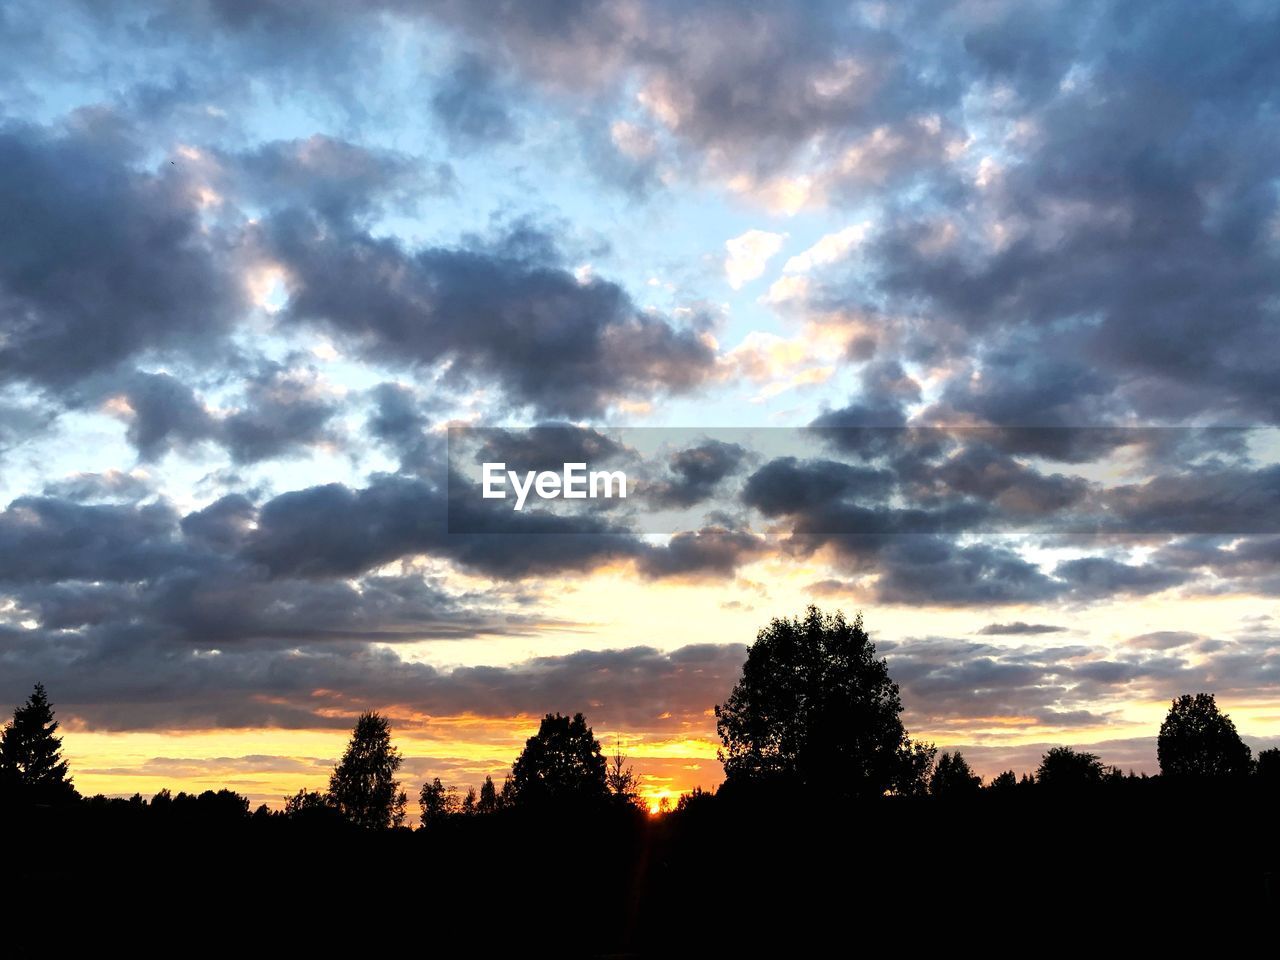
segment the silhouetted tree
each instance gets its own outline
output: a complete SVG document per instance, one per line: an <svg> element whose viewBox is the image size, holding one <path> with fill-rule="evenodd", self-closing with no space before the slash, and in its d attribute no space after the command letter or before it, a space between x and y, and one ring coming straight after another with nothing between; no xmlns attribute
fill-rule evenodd
<svg viewBox="0 0 1280 960"><path fill-rule="evenodd" d="M68 772L68 765L61 755L62 739L56 735L59 726L42 684L36 684L26 703L16 708L11 721L0 734L0 798L6 795L23 802L43 804L58 804L77 800L78 796Z"/></svg>
<svg viewBox="0 0 1280 960"><path fill-rule="evenodd" d="M1035 781L1042 786L1058 790L1065 789L1076 789L1101 783L1104 773L1104 769L1099 757L1091 753L1075 751L1068 747L1053 747L1042 756L1042 760L1035 776Z"/></svg>
<svg viewBox="0 0 1280 960"><path fill-rule="evenodd" d="M499 807L499 801L496 789L491 776L487 776L481 788L477 805L477 812L481 814L495 813Z"/></svg>
<svg viewBox="0 0 1280 960"><path fill-rule="evenodd" d="M498 798L498 804L500 808L506 809L511 807L515 804L516 798L516 790L512 774L508 774L504 779L503 787Z"/></svg>
<svg viewBox="0 0 1280 960"><path fill-rule="evenodd" d="M367 712L360 716L344 754L330 777L329 791L332 801L345 818L356 825L371 829L398 827L403 823L407 798L395 776L402 763L402 758L391 740L389 720L375 712Z"/></svg>
<svg viewBox="0 0 1280 960"><path fill-rule="evenodd" d="M419 797L422 826L426 827L438 823L451 816L461 812L462 803L455 789L444 785L438 777L423 784Z"/></svg>
<svg viewBox="0 0 1280 960"><path fill-rule="evenodd" d="M932 753L914 749L900 718L902 708L898 686L891 680L885 660L878 659L860 614L849 624L841 613L825 615L811 605L802 619L776 619L760 631L748 654L742 675L725 704L716 706L717 727L723 746L719 753L728 781L787 780L807 787L833 789L842 795L877 796L889 790L916 792Z"/></svg>
<svg viewBox="0 0 1280 960"><path fill-rule="evenodd" d="M936 748L932 743L909 742L909 746L902 754L898 772L892 785L892 791L899 796L924 796L928 794L930 781L935 762Z"/></svg>
<svg viewBox="0 0 1280 960"><path fill-rule="evenodd" d="M300 789L297 793L285 799L284 814L291 819L311 823L320 822L342 817L330 795L320 792Z"/></svg>
<svg viewBox="0 0 1280 960"><path fill-rule="evenodd" d="M938 759L929 781L929 791L932 796L955 798L978 795L981 785L981 778L974 774L960 752L956 750L954 754L944 752Z"/></svg>
<svg viewBox="0 0 1280 960"><path fill-rule="evenodd" d="M538 733L527 740L524 749L513 765L511 783L515 801L522 805L569 801L578 802L592 802L607 799L606 762L599 745L581 712L571 718L557 713L547 715L542 719Z"/></svg>
<svg viewBox="0 0 1280 960"><path fill-rule="evenodd" d="M678 813L686 813L692 811L698 811L710 807L714 802L714 792L705 790L700 786L695 786L692 791L680 795L677 802L676 809Z"/></svg>
<svg viewBox="0 0 1280 960"><path fill-rule="evenodd" d="M1018 782L1016 775L1013 770L1007 770L994 777L987 786L987 789L995 793L1006 794L1017 788Z"/></svg>
<svg viewBox="0 0 1280 960"><path fill-rule="evenodd" d="M1162 776L1174 778L1201 778L1240 777L1248 775L1252 768L1251 750L1239 736L1233 723L1228 716L1220 712L1212 694L1201 693L1194 695L1183 695L1174 700L1160 729L1157 746L1158 760Z"/></svg>
<svg viewBox="0 0 1280 960"><path fill-rule="evenodd" d="M611 794L620 802L631 804L639 804L639 778L634 772L633 768L626 763L627 759L618 748L609 760L606 775L606 784Z"/></svg>
<svg viewBox="0 0 1280 960"><path fill-rule="evenodd" d="M1255 773L1261 782L1272 787L1280 787L1280 748L1270 748L1259 752L1255 767Z"/></svg>
<svg viewBox="0 0 1280 960"><path fill-rule="evenodd" d="M469 787L461 802L460 811L463 815L472 815L476 813L478 800L476 791L473 787Z"/></svg>

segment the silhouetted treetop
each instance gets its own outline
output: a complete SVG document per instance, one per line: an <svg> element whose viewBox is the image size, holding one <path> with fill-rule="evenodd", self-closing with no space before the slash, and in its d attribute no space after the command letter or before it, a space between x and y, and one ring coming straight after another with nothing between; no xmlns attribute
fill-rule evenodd
<svg viewBox="0 0 1280 960"><path fill-rule="evenodd" d="M1199 693L1194 695L1183 695L1174 700L1160 729L1157 745L1157 754L1162 776L1177 778L1244 777L1252 770L1251 750L1241 739L1229 717L1218 710L1213 694Z"/></svg>
<svg viewBox="0 0 1280 960"><path fill-rule="evenodd" d="M759 632L744 664L742 676L724 704L716 706L717 728L723 745L719 753L728 781L789 780L807 786L823 785L845 795L881 795L887 791L916 792L923 789L932 760L932 748L913 746L900 719L902 708L898 686L891 680L885 660L878 659L860 614L850 623L842 613L824 614L811 605L802 619L777 618Z"/></svg>
<svg viewBox="0 0 1280 960"><path fill-rule="evenodd" d="M994 777L987 786L989 790L1003 794L1006 794L1018 787L1018 780L1016 774L1011 770L1006 770Z"/></svg>
<svg viewBox="0 0 1280 960"><path fill-rule="evenodd" d="M599 745L581 712L571 718L557 713L546 715L541 721L538 733L527 740L524 749L513 765L510 783L515 802L524 805L534 805L551 801L595 802L608 798L606 762Z"/></svg>
<svg viewBox="0 0 1280 960"><path fill-rule="evenodd" d="M960 752L944 753L938 758L929 782L929 791L932 795L947 798L953 798L977 795L981 786L981 777L975 775Z"/></svg>
<svg viewBox="0 0 1280 960"><path fill-rule="evenodd" d="M61 755L62 740L57 734L59 725L42 684L37 683L25 704L15 708L12 719L0 734L0 796L7 795L24 802L54 804L77 800L78 796L68 772L68 765Z"/></svg>
<svg viewBox="0 0 1280 960"><path fill-rule="evenodd" d="M428 827L461 812L462 802L454 788L447 786L437 777L423 784L419 796L422 827Z"/></svg>
<svg viewBox="0 0 1280 960"><path fill-rule="evenodd" d="M1101 782L1105 772L1099 757L1093 753L1077 752L1069 747L1061 746L1052 748L1043 755L1041 763L1035 775L1035 781L1042 786L1053 789L1076 789L1089 786Z"/></svg>
<svg viewBox="0 0 1280 960"><path fill-rule="evenodd" d="M606 783L609 791L618 802L629 804L639 804L640 777L634 772L633 767L627 763L627 759L619 746L608 760Z"/></svg>
<svg viewBox="0 0 1280 960"><path fill-rule="evenodd" d="M486 775L484 782L481 787L476 807L477 813L484 814L495 813L499 808L499 799L495 785L491 776Z"/></svg>
<svg viewBox="0 0 1280 960"><path fill-rule="evenodd" d="M356 825L372 829L399 826L403 823L407 798L395 776L403 761L398 750L391 742L389 721L375 711L360 715L344 755L330 777L329 792L333 802L343 816Z"/></svg>

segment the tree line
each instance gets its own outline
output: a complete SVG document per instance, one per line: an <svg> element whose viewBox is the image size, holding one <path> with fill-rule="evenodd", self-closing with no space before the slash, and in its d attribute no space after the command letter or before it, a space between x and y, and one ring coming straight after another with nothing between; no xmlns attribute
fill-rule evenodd
<svg viewBox="0 0 1280 960"><path fill-rule="evenodd" d="M1005 771L984 783L959 751L938 752L933 744L912 739L903 724L901 695L858 615L852 620L810 606L801 618L777 618L760 631L728 699L714 708L725 780L717 792L697 789L680 797L675 809L680 813L707 805L714 796L808 794L842 802L891 797L955 798L1075 792L1128 781L1157 779L1123 773L1092 753L1061 746L1047 750L1034 772ZM430 829L454 818L496 814L506 810L638 809L641 781L620 751L607 758L583 714L547 713L514 762L500 788L491 777L464 792L433 777L417 791L420 828ZM409 797L399 777L403 761L387 716L371 711L361 714L324 790L299 790L277 813L261 806L253 816L379 830L405 827ZM1199 786L1244 782L1280 787L1280 749L1263 750L1256 759L1210 693L1195 693L1174 699L1156 738L1160 779ZM44 687L39 683L0 733L0 804L57 807L82 802L63 756L59 725ZM148 807L152 817L248 817L250 801L230 790L172 796L166 789L147 802L138 797L117 803ZM113 802L99 795L87 802L101 806Z"/></svg>

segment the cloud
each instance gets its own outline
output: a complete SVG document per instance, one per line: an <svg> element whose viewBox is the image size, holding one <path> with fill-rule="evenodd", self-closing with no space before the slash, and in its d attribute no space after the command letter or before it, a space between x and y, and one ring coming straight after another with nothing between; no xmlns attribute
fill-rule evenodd
<svg viewBox="0 0 1280 960"><path fill-rule="evenodd" d="M260 243L290 274L290 298L284 312L287 322L313 324L334 334L370 361L413 370L445 363L444 383L460 386L496 381L514 407L527 405L543 415L578 417L601 414L616 401L691 391L705 380L714 365L714 348L700 331L638 309L619 285L600 279L579 280L564 264L550 235L520 227L489 243L407 250L399 243L351 227L340 235L295 210L264 221Z"/></svg>
<svg viewBox="0 0 1280 960"><path fill-rule="evenodd" d="M1154 565L1134 565L1106 557L1086 557L1059 563L1054 574L1070 582L1078 596L1109 596L1117 594L1142 595L1159 592L1184 583L1188 578L1186 574Z"/></svg>
<svg viewBox="0 0 1280 960"><path fill-rule="evenodd" d="M1008 548L982 543L963 546L939 536L906 536L889 541L876 555L879 574L873 591L877 600L889 603L925 603L942 606L1037 603L1053 600L1065 592L1064 586L1041 571L1039 567Z"/></svg>
<svg viewBox="0 0 1280 960"><path fill-rule="evenodd" d="M519 137L517 125L498 86L494 70L482 60L474 56L464 56L457 61L431 96L430 105L432 113L456 143L463 146L472 146L517 141Z"/></svg>
<svg viewBox="0 0 1280 960"><path fill-rule="evenodd" d="M451 167L383 149L375 149L319 133L303 139L271 141L239 153L218 151L209 162L212 182L227 181L227 189L260 209L304 208L331 222L341 223L368 215L379 203L394 201L403 209L425 196L450 193L457 184Z"/></svg>
<svg viewBox="0 0 1280 960"><path fill-rule="evenodd" d="M844 258L853 247L862 242L867 235L871 225L868 220L823 236L810 247L789 259L784 266L784 273L793 274L805 274L818 267L830 265Z"/></svg>
<svg viewBox="0 0 1280 960"><path fill-rule="evenodd" d="M695 644L664 652L648 647L578 652L559 656L538 657L508 666L459 667L448 671L402 659L392 651L350 646L301 651L237 649L210 658L176 650L155 659L142 685L129 675L141 665L141 659L130 655L97 664L92 676L82 670L43 663L42 676L57 699L60 716L74 728L113 730L282 727L288 729L348 728L358 711L374 707L389 711L398 729L430 731L433 720L455 717L501 720L534 718L548 711L585 711L597 731L620 730L630 734L706 735L710 707L727 696L746 656L742 644ZM0 681L0 695L13 701L28 692L27 676L35 661Z"/></svg>
<svg viewBox="0 0 1280 960"><path fill-rule="evenodd" d="M127 422L126 437L145 462L157 461L175 447L183 449L205 442L223 445L234 464L246 464L279 457L337 439L330 426L340 407L339 398L323 387L314 370L268 363L245 377L242 405L228 410L212 410L188 383L168 373L131 372L106 379L86 393L91 396L100 391L109 392L102 406Z"/></svg>
<svg viewBox="0 0 1280 960"><path fill-rule="evenodd" d="M743 502L769 516L776 516L801 513L812 515L826 506L850 496L875 502L885 500L892 489L893 475L886 470L860 467L832 460L802 460L789 456L774 459L758 469L748 478L743 490Z"/></svg>
<svg viewBox="0 0 1280 960"><path fill-rule="evenodd" d="M125 124L111 116L81 114L61 129L9 123L0 129L0 200L10 222L24 226L0 242L0 382L24 381L59 390L141 353L189 355L193 351L215 349L246 304L243 291L232 276L232 238L202 226L198 196L168 163L152 173L141 168Z"/></svg>
<svg viewBox="0 0 1280 960"><path fill-rule="evenodd" d="M370 391L374 409L368 420L368 428L372 436L392 449L399 456L401 471L422 473L436 469L445 459L445 452L440 438L428 432L430 424L426 411L432 406L409 385L384 381Z"/></svg>
<svg viewBox="0 0 1280 960"><path fill-rule="evenodd" d="M724 263L725 276L730 286L736 290L762 275L768 262L781 248L786 238L784 234L772 233L755 228L725 242L726 255Z"/></svg>
<svg viewBox="0 0 1280 960"><path fill-rule="evenodd" d="M765 555L768 550L767 541L751 532L714 527L708 527L695 531L686 531L673 535L665 547L646 551L640 556L637 567L641 575L652 579L673 578L724 580L733 575L739 566Z"/></svg>
<svg viewBox="0 0 1280 960"><path fill-rule="evenodd" d="M984 626L977 632L981 635L1037 635L1067 631L1067 627L1045 624L1038 624L1015 621L1007 623L994 623Z"/></svg>
<svg viewBox="0 0 1280 960"><path fill-rule="evenodd" d="M0 515L0 582L30 583L69 580L120 582L149 578L183 563L186 558L181 542L174 536L178 518L172 507L164 503L116 505L83 504L57 498L28 496L15 499Z"/></svg>
<svg viewBox="0 0 1280 960"><path fill-rule="evenodd" d="M1206 638L1201 635L1184 631L1158 631L1132 637L1125 642L1127 646L1138 649L1155 650L1164 650L1182 647L1201 642Z"/></svg>
<svg viewBox="0 0 1280 960"><path fill-rule="evenodd" d="M715 495L723 481L734 475L749 457L748 450L739 444L710 439L673 453L669 459L670 479L657 485L650 495L660 505L684 508L706 501Z"/></svg>

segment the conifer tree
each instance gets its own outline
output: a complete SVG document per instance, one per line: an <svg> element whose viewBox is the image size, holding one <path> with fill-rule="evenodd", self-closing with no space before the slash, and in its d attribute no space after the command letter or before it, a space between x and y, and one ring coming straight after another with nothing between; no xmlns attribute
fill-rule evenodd
<svg viewBox="0 0 1280 960"><path fill-rule="evenodd" d="M57 803L70 801L78 797L68 772L68 764L61 754L62 738L56 735L59 725L42 684L36 684L32 693L25 704L15 709L12 720L0 734L0 791L22 801L38 803Z"/></svg>

